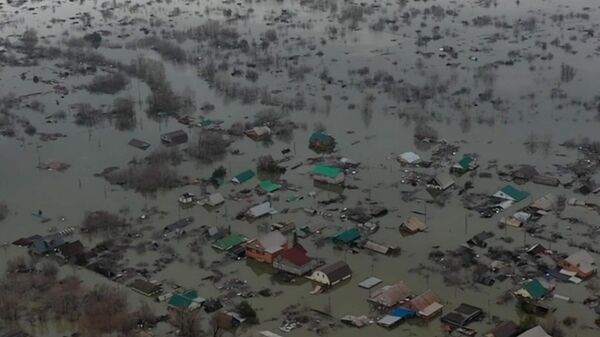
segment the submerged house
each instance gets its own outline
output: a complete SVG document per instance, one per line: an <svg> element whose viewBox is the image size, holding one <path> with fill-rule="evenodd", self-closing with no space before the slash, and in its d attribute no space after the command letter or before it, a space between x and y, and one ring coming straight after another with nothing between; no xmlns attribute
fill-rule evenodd
<svg viewBox="0 0 600 337"><path fill-rule="evenodd" d="M44 255L52 253L56 251L60 247L64 245L65 243L63 236L58 233L54 233L56 234L51 234L44 237L37 237L32 240L28 250L33 254L38 255Z"/></svg>
<svg viewBox="0 0 600 337"><path fill-rule="evenodd" d="M332 152L335 148L336 143L335 138L325 133L321 132L316 132L311 135L309 142L309 148L316 152Z"/></svg>
<svg viewBox="0 0 600 337"><path fill-rule="evenodd" d="M579 250L566 258L562 260L558 263L562 269L576 274L577 277L581 279L586 279L590 277L596 273L597 269L594 258L585 250Z"/></svg>
<svg viewBox="0 0 600 337"><path fill-rule="evenodd" d="M359 229L357 228L352 228L337 234L333 239L334 242L342 244L351 244L361 238L361 233Z"/></svg>
<svg viewBox="0 0 600 337"><path fill-rule="evenodd" d="M515 292L515 295L524 298L526 298L538 301L544 299L552 289L552 287L544 282L543 284L539 279L535 279L528 282L520 289Z"/></svg>
<svg viewBox="0 0 600 337"><path fill-rule="evenodd" d="M281 254L284 250L288 248L288 242L286 237L278 231L272 231L261 238L249 241L245 249L245 253L246 257L257 261L271 264L275 258Z"/></svg>
<svg viewBox="0 0 600 337"><path fill-rule="evenodd" d="M128 286L133 290L145 296L150 297L156 296L162 294L162 288L160 284L153 283L142 279L136 279Z"/></svg>
<svg viewBox="0 0 600 337"><path fill-rule="evenodd" d="M57 255L66 261L80 265L85 264L86 260L85 252L85 248L79 239L76 241L70 242L58 247L58 253Z"/></svg>
<svg viewBox="0 0 600 337"><path fill-rule="evenodd" d="M454 186L455 182L454 178L448 173L442 172L441 172L437 174L427 183L427 187L430 188L441 191L444 191L448 189L453 186Z"/></svg>
<svg viewBox="0 0 600 337"><path fill-rule="evenodd" d="M427 228L426 224L418 218L414 216L411 216L405 221L400 225L400 231L405 233L408 234L414 234L416 233L425 231Z"/></svg>
<svg viewBox="0 0 600 337"><path fill-rule="evenodd" d="M286 249L280 253L277 257L275 257L272 264L274 268L291 274L301 276L307 274L319 266L320 262L308 256L306 250L301 245L297 245L291 248Z"/></svg>
<svg viewBox="0 0 600 337"><path fill-rule="evenodd" d="M244 134L253 140L257 141L266 139L270 137L272 132L270 128L266 126L257 126L259 127L254 127L245 131Z"/></svg>
<svg viewBox="0 0 600 337"><path fill-rule="evenodd" d="M316 165L313 169L311 175L314 181L335 185L343 183L345 179L344 173L342 169L335 167L320 165Z"/></svg>
<svg viewBox="0 0 600 337"><path fill-rule="evenodd" d="M255 174L251 169L244 171L232 178L232 182L237 184L241 184L252 179L255 175Z"/></svg>
<svg viewBox="0 0 600 337"><path fill-rule="evenodd" d="M500 323L484 335L484 337L516 337L521 329L512 321L505 321Z"/></svg>
<svg viewBox="0 0 600 337"><path fill-rule="evenodd" d="M246 216L251 219L256 219L266 215L270 215L278 213L277 212L271 205L271 203L267 201L267 202L262 203L252 207L246 212Z"/></svg>
<svg viewBox="0 0 600 337"><path fill-rule="evenodd" d="M441 299L431 290L428 290L423 293L413 298L407 302L401 305L404 307L416 312L418 317L425 319L429 319L437 315L442 312L443 307Z"/></svg>
<svg viewBox="0 0 600 337"><path fill-rule="evenodd" d="M517 337L553 337L547 333L542 327L538 325L538 326L532 328L518 335Z"/></svg>
<svg viewBox="0 0 600 337"><path fill-rule="evenodd" d="M183 130L177 130L167 133L163 134L160 136L163 143L170 145L177 145L186 143L188 141L188 137L187 133Z"/></svg>
<svg viewBox="0 0 600 337"><path fill-rule="evenodd" d="M217 241L212 244L212 247L219 250L226 251L232 250L234 248L245 244L248 240L247 238L239 234L235 233L232 233L228 235Z"/></svg>
<svg viewBox="0 0 600 337"><path fill-rule="evenodd" d="M343 261L339 261L332 264L327 265L318 269L314 271L310 277L314 281L325 286L330 287L334 286L343 281L349 279L352 275L352 271L347 263Z"/></svg>
<svg viewBox="0 0 600 337"><path fill-rule="evenodd" d="M441 321L446 324L456 327L466 327L470 323L476 320L482 316L483 312L480 308L467 304L463 303L458 307L451 312L441 317Z"/></svg>
<svg viewBox="0 0 600 337"><path fill-rule="evenodd" d="M404 282L401 281L397 283L392 285L386 285L375 291L374 291L368 299L368 301L383 308L388 309L394 307L406 299L411 294L412 290L405 285Z"/></svg>
<svg viewBox="0 0 600 337"><path fill-rule="evenodd" d="M200 308L205 301L205 299L199 296L196 290L190 290L180 294L175 294L169 299L168 306L171 309L179 311L193 311Z"/></svg>
<svg viewBox="0 0 600 337"><path fill-rule="evenodd" d="M528 192L520 190L516 188L511 185L507 185L493 195L495 197L513 202L519 202L529 197L530 195Z"/></svg>
<svg viewBox="0 0 600 337"><path fill-rule="evenodd" d="M479 165L477 163L475 158L471 156L467 155L464 155L462 159L455 163L450 169L450 173L461 175L473 170L477 169Z"/></svg>

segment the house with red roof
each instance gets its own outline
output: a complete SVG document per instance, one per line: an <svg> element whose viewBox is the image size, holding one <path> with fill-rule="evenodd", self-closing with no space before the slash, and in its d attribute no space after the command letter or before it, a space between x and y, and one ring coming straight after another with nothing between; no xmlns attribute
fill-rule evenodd
<svg viewBox="0 0 600 337"><path fill-rule="evenodd" d="M320 266L320 262L308 256L306 250L300 245L296 245L293 247L285 250L273 260L273 268L292 274L300 276L308 273Z"/></svg>

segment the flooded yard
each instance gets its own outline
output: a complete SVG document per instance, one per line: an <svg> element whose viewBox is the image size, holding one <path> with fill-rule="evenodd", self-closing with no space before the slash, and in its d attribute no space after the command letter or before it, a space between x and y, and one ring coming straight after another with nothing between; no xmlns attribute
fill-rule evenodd
<svg viewBox="0 0 600 337"><path fill-rule="evenodd" d="M600 76L599 4L593 0L456 1L230 0L78 1L13 0L0 3L0 273L0 327L21 330L35 336L274 336L260 333L267 330L282 336L483 336L501 322L513 321L517 327L512 337L540 325L551 337L599 335L600 288L594 260L599 259L600 169L600 97L595 80ZM324 283L315 274L340 260L348 265L352 274L335 285ZM408 289L386 307L371 298L384 286L402 282ZM316 262L302 276L276 269L270 258ZM455 325L450 314L463 302L480 310L472 319ZM416 303L430 289L443 309L429 317ZM198 308L180 307L172 298L197 293ZM136 279L161 289L145 295L132 289ZM287 243L269 250L278 228ZM370 290L358 285L371 276L382 281ZM363 328L348 324L348 316L365 317ZM111 308L122 308L106 315L107 328L94 320ZM82 250L70 255L65 246L80 241ZM387 327L381 319L390 315L395 322Z"/></svg>

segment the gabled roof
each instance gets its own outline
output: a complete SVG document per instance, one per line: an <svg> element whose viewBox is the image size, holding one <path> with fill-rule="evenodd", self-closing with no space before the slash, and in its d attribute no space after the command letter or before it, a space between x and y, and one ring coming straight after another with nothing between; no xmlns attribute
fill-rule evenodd
<svg viewBox="0 0 600 337"><path fill-rule="evenodd" d="M594 259L587 251L583 250L579 250L571 255L564 260L572 265L577 267L581 272L586 273L593 272L596 268Z"/></svg>
<svg viewBox="0 0 600 337"><path fill-rule="evenodd" d="M455 165L455 167L459 167L463 169L464 170L469 170L473 168L475 160L473 157L466 155L464 155L462 159L458 161Z"/></svg>
<svg viewBox="0 0 600 337"><path fill-rule="evenodd" d="M258 240L265 251L269 253L274 253L281 250L283 246L287 243L287 239L281 232L277 231L273 231L263 236Z"/></svg>
<svg viewBox="0 0 600 337"><path fill-rule="evenodd" d="M519 335L517 336L520 337L553 337L547 333L546 332L540 325L537 326L526 331Z"/></svg>
<svg viewBox="0 0 600 337"><path fill-rule="evenodd" d="M428 290L423 293L411 299L405 306L412 310L417 312L422 311L434 303L440 303L441 301L439 297L431 290Z"/></svg>
<svg viewBox="0 0 600 337"><path fill-rule="evenodd" d="M500 323L486 334L486 336L490 335L494 337L515 337L518 333L520 329L519 328L513 321L503 321L505 322Z"/></svg>
<svg viewBox="0 0 600 337"><path fill-rule="evenodd" d="M344 173L343 172L340 168L322 165L315 165L313 169L313 174L316 175L323 176L331 178L334 178Z"/></svg>
<svg viewBox="0 0 600 337"><path fill-rule="evenodd" d="M427 228L426 224L421 220L418 218L414 216L410 216L407 220L403 222L402 227L411 232L425 231Z"/></svg>
<svg viewBox="0 0 600 337"><path fill-rule="evenodd" d="M306 251L301 245L297 245L289 249L284 250L281 254L280 257L296 266L300 267L305 265L311 262L312 260L308 255L307 257Z"/></svg>
<svg viewBox="0 0 600 337"><path fill-rule="evenodd" d="M332 145L335 143L335 139L331 136L325 133L321 132L316 132L311 135L311 136L309 140L309 143L313 144L311 143L319 142L325 145Z"/></svg>
<svg viewBox="0 0 600 337"><path fill-rule="evenodd" d="M536 279L535 279L525 284L524 288L531 296L534 300L539 300L545 297L548 292L546 288L542 285L540 281Z"/></svg>
<svg viewBox="0 0 600 337"><path fill-rule="evenodd" d="M495 196L503 199L507 199L507 198L516 202L519 202L529 197L530 194L528 192L520 190L516 188L511 185L507 185L504 187L493 196Z"/></svg>
<svg viewBox="0 0 600 337"><path fill-rule="evenodd" d="M375 291L372 294L368 299L370 301L382 305L386 307L391 307L397 305L401 301L411 294L411 289L406 286L403 281L397 283L392 285L386 285Z"/></svg>
<svg viewBox="0 0 600 337"><path fill-rule="evenodd" d="M260 204L259 204L249 209L247 214L252 218L256 218L261 217L268 214L275 214L277 211L273 208L272 207L270 202L265 202Z"/></svg>
<svg viewBox="0 0 600 337"><path fill-rule="evenodd" d="M241 184L251 179L255 176L255 174L251 169L244 171L237 175L231 180L235 183Z"/></svg>
<svg viewBox="0 0 600 337"><path fill-rule="evenodd" d="M347 244L355 241L359 239L360 239L361 235L360 231L356 228L352 228L337 234L334 238L334 242L335 241Z"/></svg>
<svg viewBox="0 0 600 337"><path fill-rule="evenodd" d="M181 294L174 294L170 299L168 303L169 306L178 309L188 309L192 310L200 306L206 299L199 297L197 291L193 290L190 290L186 292Z"/></svg>
<svg viewBox="0 0 600 337"><path fill-rule="evenodd" d="M263 190L269 193L279 190L282 186L280 184L274 183L270 180L267 180L260 182L259 187Z"/></svg>

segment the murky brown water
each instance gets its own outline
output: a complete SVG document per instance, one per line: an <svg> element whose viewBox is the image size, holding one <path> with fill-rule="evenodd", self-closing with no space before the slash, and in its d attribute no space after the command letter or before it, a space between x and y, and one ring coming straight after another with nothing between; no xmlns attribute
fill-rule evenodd
<svg viewBox="0 0 600 337"><path fill-rule="evenodd" d="M294 13L293 23L310 23L310 28L276 23L278 39L265 53L285 57L299 55L299 63L313 68L303 81L291 81L284 72L259 71L258 85L291 97L301 91L307 108L290 113L290 119L308 126L295 130L289 143L277 140L268 147L243 137L232 145L244 155L230 155L223 161L209 165L188 161L177 167L180 174L206 178L220 164L232 175L255 166L254 158L268 153L279 159L282 148L293 148L293 164L315 155L306 145L315 122L323 123L339 143L339 154L363 163L349 182L360 188L344 191L346 208L370 198L394 211L379 220L381 228L373 237L376 241L399 246L403 250L400 257L375 256L364 252L353 254L333 249L331 245L316 249L312 237L301 241L311 254L329 261L346 260L354 270L352 280L322 296L309 295L311 284L273 285L269 274L244 262L228 262L222 269L228 277L244 279L255 291L267 287L284 292L277 297L249 299L258 310L262 328L277 330L281 309L296 303L322 310L330 303L334 317L368 314L367 292L356 285L371 274L389 284L403 279L416 293L432 288L444 301L446 311L463 302L479 306L490 316L519 321L514 302L497 306L495 299L513 286L508 281L465 289L446 286L440 275L414 272L423 265L434 266L426 257L434 245L443 251L455 249L471 236L485 229L498 234L491 242L513 248L523 247L523 231L511 227L506 231L497 228L498 217L486 220L462 208L455 189L445 207L427 205L429 232L402 238L396 227L423 204L401 201L401 193L415 188L400 184L402 169L392 156L413 150L427 159L431 152L417 149L413 141L414 124L402 114L422 116L450 143L460 145L460 153L478 153L484 171L492 159L500 164L534 164L540 172L557 173L554 164L570 163L581 154L558 146L567 139L589 137L594 141L597 134L596 109L588 111L579 102L591 102L597 93L598 61L598 37L587 32L598 30L598 4L593 0L501 2L484 7L485 1L430 1L424 2L366 1L380 5L355 30L347 29L336 39L327 38L327 26L341 27L334 12L314 10L295 1L226 3L209 1L154 3L136 0L126 7L113 10L114 18L104 20L98 11L113 2L84 1L76 2L33 1L18 9L6 4L0 9L0 35L15 43L26 26L38 29L41 44L62 46L62 38L79 36L95 30L111 30L110 43L117 45L143 37L138 25L119 26L114 23L123 18L162 18L165 24L153 32L188 29L211 19L225 21L219 9L205 13L205 8L232 8L242 14L253 7L249 19L229 22L247 40L257 39L268 27L264 18L285 8ZM309 217L301 211L277 215L251 224L233 219L236 213L253 202L228 200L217 214L198 207L180 210L176 198L185 191L199 193L198 187L186 187L148 197L110 185L93 174L109 166L124 166L133 156L142 157L145 153L126 144L133 137L150 142L153 148L159 147L159 134L184 127L172 119L157 123L144 113L149 88L134 78L121 94L142 99L137 112L137 127L131 131L117 131L107 121L91 129L74 125L70 112L66 120L47 125L43 118L74 103L111 104L113 97L76 90L63 98L52 93L34 97L47 106L44 114L25 108L13 112L25 117L42 132L64 132L68 137L49 143L21 134L16 138L0 137L0 200L6 201L12 213L0 225L0 241L10 242L24 236L79 224L85 211L105 209L116 212L125 208L127 217L138 218L143 207L155 206L169 213L163 218L153 217L149 223L158 229L180 217L195 216L195 225L230 225L232 230L253 237L260 235L258 223L293 220L297 225L330 226L332 230L352 227L352 223L317 216ZM191 88L198 106L207 101L217 106L206 118L223 120L225 127L252 115L262 107L224 100L198 76L196 66L165 63L167 75L176 93ZM22 95L51 89L48 84L32 82L33 75L58 82L70 88L87 83L93 76L58 77L55 61L41 60L36 67L11 67L0 63L0 97L10 92ZM591 294L583 285L558 284L556 293L571 297L574 303L552 300L556 317L577 316L577 325L566 329L568 336L598 336L593 310L580 303ZM397 83L447 87L422 103L397 101L380 87L369 87L352 71L368 65L372 77L379 69L393 76ZM210 282L200 280L212 273L186 261L188 239L169 242L183 258L154 276L156 280L171 280L185 287L197 288L205 298L219 295ZM331 331L330 336L399 335L442 336L438 319L426 324L403 324L389 331L375 325L362 329L344 328ZM568 241L596 243L581 226L571 228L551 214L540 221L545 225L557 224L565 239L551 245L554 250L569 253ZM320 199L335 194L314 188L308 173L309 165L283 175L291 183L301 187L300 195L316 190ZM98 49L105 57L127 63L139 54L161 60L154 51L103 47ZM276 209L318 207L312 197L286 204L285 199L294 192L277 192ZM492 193L505 184L494 175L494 179L472 178L477 193ZM38 161L61 160L73 166L61 174L37 169ZM572 196L574 191L529 184L522 186L535 198L550 192ZM486 14L513 27L476 26L461 23ZM374 31L368 27L379 17L397 18L398 30ZM533 138L550 140L550 150L531 153L522 143ZM457 16L424 17L421 11L434 5L457 12ZM128 265L155 260L159 255L152 252L139 255L132 251L127 258ZM85 11L94 16L91 29L67 19ZM415 43L419 36L429 36L436 25L442 37L419 47ZM490 88L501 112L476 97ZM561 81L561 64L573 66L576 74L572 81ZM100 277L79 269L68 270L91 282L105 282ZM202 254L207 263L223 258L206 244ZM566 17L560 25L550 17L556 14L586 13L590 18ZM255 185L257 179L240 187L227 184L218 190L224 194ZM43 224L29 214L40 209L53 221ZM572 54L549 43L556 38L573 46ZM440 57L443 46L454 46L458 58ZM190 40L184 44L190 55L206 56ZM326 85L317 77L324 68L336 81ZM3 260L24 250L8 246L1 252ZM497 64L490 72L478 68L489 63L511 60L514 65ZM493 324L487 319L471 326L482 333ZM553 87L562 89L568 97L561 100L550 96ZM532 17L537 21L529 31L517 23ZM177 5L184 13L170 20L166 15ZM598 220L597 214L581 214L571 210L592 224ZM460 96L466 107L457 109L449 99ZM375 98L367 112L361 109L369 93ZM245 56L233 54L229 62L243 64ZM297 329L290 336L312 335L304 329ZM451 95L464 87L471 89L469 94ZM505 235L515 238L509 245L498 238ZM410 22L401 20L402 13L411 13ZM50 23L53 18L66 18L65 23ZM344 1L327 1L343 9ZM124 32L132 35L124 40L115 36ZM498 32L507 39L489 40ZM130 10L135 3L143 4L136 12ZM463 177L456 182L461 187L468 178ZM88 245L98 239L83 238ZM548 43L545 51L536 42ZM192 141L196 139L196 130L191 130ZM322 97L331 95L330 105ZM526 237L527 244L539 241ZM296 38L309 43L295 43Z"/></svg>

